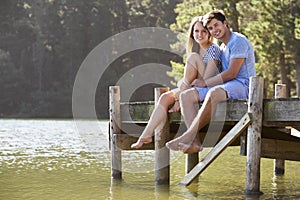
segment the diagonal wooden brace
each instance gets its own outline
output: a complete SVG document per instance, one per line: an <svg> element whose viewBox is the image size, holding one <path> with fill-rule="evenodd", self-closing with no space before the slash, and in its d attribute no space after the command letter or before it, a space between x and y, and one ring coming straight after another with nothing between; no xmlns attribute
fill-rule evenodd
<svg viewBox="0 0 300 200"><path fill-rule="evenodd" d="M201 173L226 149L227 145L228 146L237 138L238 138L243 131L251 124L252 120L252 114L250 113L246 113L232 129L223 137L221 141L219 141L213 149L204 157L202 161L197 164L184 178L179 184L180 185L187 186Z"/></svg>

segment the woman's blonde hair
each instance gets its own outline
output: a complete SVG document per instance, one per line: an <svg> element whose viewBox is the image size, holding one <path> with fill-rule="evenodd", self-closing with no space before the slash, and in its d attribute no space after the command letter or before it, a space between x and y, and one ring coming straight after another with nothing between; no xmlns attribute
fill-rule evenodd
<svg viewBox="0 0 300 200"><path fill-rule="evenodd" d="M193 36L194 27L197 22L200 22L203 26L203 16L197 16L192 19L188 30L188 36L187 34L188 40L187 38L187 43L186 47L187 55L191 54L193 52L199 52L200 48L199 44L196 42ZM208 43L213 43L214 39L210 34L208 31L209 35L209 38ZM206 28L205 26L204 28Z"/></svg>

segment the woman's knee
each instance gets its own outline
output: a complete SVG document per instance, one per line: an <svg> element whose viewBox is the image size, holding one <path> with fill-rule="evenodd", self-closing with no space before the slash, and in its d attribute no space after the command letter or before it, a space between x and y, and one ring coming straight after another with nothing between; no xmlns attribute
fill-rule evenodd
<svg viewBox="0 0 300 200"><path fill-rule="evenodd" d="M175 98L173 93L171 92L167 92L165 93L164 93L160 96L159 101L158 103L162 105L166 105L167 106L171 105L174 101Z"/></svg>
<svg viewBox="0 0 300 200"><path fill-rule="evenodd" d="M199 61L201 61L200 57L198 53L192 52L194 53L191 53L187 59L187 62L191 64L195 67L196 67L196 66Z"/></svg>

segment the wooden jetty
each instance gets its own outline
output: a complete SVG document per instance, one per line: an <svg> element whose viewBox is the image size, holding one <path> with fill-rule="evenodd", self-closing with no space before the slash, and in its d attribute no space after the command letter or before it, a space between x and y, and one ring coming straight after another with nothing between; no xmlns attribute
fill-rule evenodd
<svg viewBox="0 0 300 200"><path fill-rule="evenodd" d="M207 132L211 134L209 127L214 127L214 125L222 126L221 134L216 145L213 145L213 149L199 162L197 154L190 157L187 161L188 170L186 175L180 184L186 186L188 185L200 174L221 154L224 149L230 145L240 145L240 155L247 156L246 173L246 185L245 194L256 195L261 193L260 188L260 158L267 158L275 159L274 170L274 174L284 174L284 160L300 161L300 138L290 134L290 127L300 130L300 98L286 98L285 89L285 85L277 85L274 99L263 99L263 78L259 77L251 77L250 81L249 100L229 100L218 104L216 112L210 124L199 131L200 139L203 142ZM155 102L120 102L120 90L119 86L111 86L109 91L110 93L110 127L109 132L111 155L111 160L112 178L117 179L122 179L122 151L131 150L130 145L136 141L146 125L157 100L162 93L169 90L166 88L155 88ZM165 184L169 184L170 178L170 159L169 150L165 147L165 143L175 137L177 134L185 131L184 123L181 119L180 113L169 113L168 119L160 130L155 132L152 143L144 145L140 150L155 150L155 181L157 185Z"/></svg>

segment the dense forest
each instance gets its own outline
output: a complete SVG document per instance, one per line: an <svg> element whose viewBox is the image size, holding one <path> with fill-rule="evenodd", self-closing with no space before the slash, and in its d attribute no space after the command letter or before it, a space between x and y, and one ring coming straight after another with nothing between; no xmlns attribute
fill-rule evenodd
<svg viewBox="0 0 300 200"><path fill-rule="evenodd" d="M75 0L0 0L0 64L1 68L0 75L0 117L12 117L37 118L41 117L54 118L72 118L72 95L75 78L81 65L90 52L102 42L115 35L135 28L152 27L166 28L178 33L178 38L171 47L185 53L185 38L181 35L186 32L191 18L197 15L201 15L215 8L223 9L227 16L231 28L246 35L253 45L255 50L257 75L265 77L265 97L272 97L274 84L279 82L287 84L289 96L294 97L300 94L300 25L300 2L296 0L230 0L226 1L206 0L145 0L141 1L131 0L118 1L114 0L89 0L85 1ZM168 75L176 81L182 75L184 58L173 53L155 49L147 48L133 51L119 57L112 62L99 81L95 98L95 107L98 118L104 119L108 117L108 86L115 85L123 74L127 73L136 66L149 63L155 63L169 66ZM131 101L148 100L153 100L153 89L157 84L142 85L131 97ZM112 51L119 50L112 47Z"/></svg>

